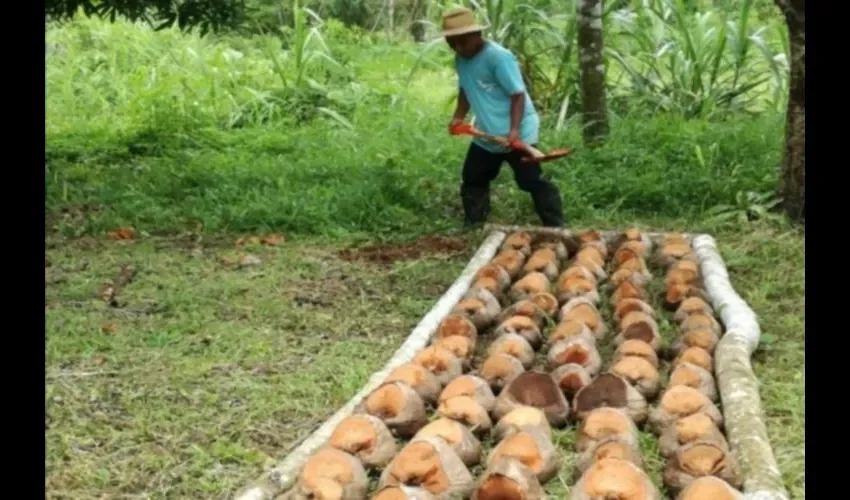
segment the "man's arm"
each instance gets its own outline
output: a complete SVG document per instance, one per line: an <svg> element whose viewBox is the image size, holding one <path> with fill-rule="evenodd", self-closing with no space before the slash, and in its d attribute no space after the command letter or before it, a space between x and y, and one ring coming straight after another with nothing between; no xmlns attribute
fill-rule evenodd
<svg viewBox="0 0 850 500"><path fill-rule="evenodd" d="M453 117L453 121L461 121L465 118L469 111L470 105L463 89L459 87L459 91L457 100L456 107Z"/></svg>
<svg viewBox="0 0 850 500"><path fill-rule="evenodd" d="M518 133L520 122L524 112L526 88L522 76L517 59L512 54L508 54L499 61L495 69L495 78L500 87L509 95L511 100L510 115L510 127L511 135L514 136Z"/></svg>

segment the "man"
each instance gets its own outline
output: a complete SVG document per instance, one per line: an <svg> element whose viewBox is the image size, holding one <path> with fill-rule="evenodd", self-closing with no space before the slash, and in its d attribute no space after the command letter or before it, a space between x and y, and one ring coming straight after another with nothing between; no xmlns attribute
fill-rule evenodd
<svg viewBox="0 0 850 500"><path fill-rule="evenodd" d="M483 27L476 24L472 10L458 7L444 14L442 21L442 35L456 54L455 63L459 84L457 104L449 129L462 122L471 108L476 118L476 127L487 134L508 137L509 143L520 141L534 147L539 139L539 117L527 93L516 57L507 49L492 41L485 40L482 35ZM512 168L517 186L532 196L536 211L544 226L559 227L563 225L561 198L558 189L549 181L543 178L540 163L521 163L522 153L505 146L491 143L477 138L471 142L463 165L461 195L465 216L465 228L485 222L490 210L489 185L497 176L505 160Z"/></svg>

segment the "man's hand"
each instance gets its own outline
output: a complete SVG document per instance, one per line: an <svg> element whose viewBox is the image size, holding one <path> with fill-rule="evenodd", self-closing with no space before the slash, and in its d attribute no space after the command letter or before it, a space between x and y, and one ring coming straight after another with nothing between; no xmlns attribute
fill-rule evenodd
<svg viewBox="0 0 850 500"><path fill-rule="evenodd" d="M448 126L448 130L451 135L453 129L457 126L463 124L463 119L461 118L453 117L450 122Z"/></svg>
<svg viewBox="0 0 850 500"><path fill-rule="evenodd" d="M508 144L510 147L514 147L514 145L519 144L521 143L519 134L519 130L517 129L512 128L509 133L508 136Z"/></svg>

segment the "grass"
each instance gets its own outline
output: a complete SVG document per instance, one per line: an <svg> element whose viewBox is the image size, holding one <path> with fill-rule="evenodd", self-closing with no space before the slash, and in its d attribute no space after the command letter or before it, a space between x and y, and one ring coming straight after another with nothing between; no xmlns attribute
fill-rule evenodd
<svg viewBox="0 0 850 500"><path fill-rule="evenodd" d="M268 35L203 37L169 30L157 33L136 25L82 19L47 30L46 204L46 493L49 498L224 498L256 476L350 397L392 352L464 266L478 240L457 255L425 255L386 266L342 261L336 252L349 244L407 239L428 233L455 235L462 215L456 186L466 141L448 137L444 130L452 109L453 79L447 53L439 48L420 58L421 47L346 28L336 21L284 29L279 38ZM543 146L575 146L575 155L546 169L563 194L567 224L576 227L621 228L633 224L669 230L709 231L717 236L736 288L760 316L765 337L754 358L775 453L792 498L805 498L805 301L804 238L764 211L776 184L784 130L780 80L751 89L746 96L761 102L758 112L717 104L716 97L732 90L725 73L709 81L711 92L700 95L697 71L690 65L686 83L664 69L688 63L686 52L667 53L654 68L645 51L661 39L696 40L698 58L717 57L719 13L669 22L663 11L641 14L653 30L642 39L629 39L628 15L614 20L605 44L667 94L636 87L622 65L610 64L612 135L600 149L582 149L571 65L556 79L553 60L534 58L535 70L552 78L544 100L558 105L543 110ZM503 171L493 188L493 221L537 223L530 201ZM736 6L734 38L779 49L782 32L771 18L742 22ZM782 58L755 51L742 63L738 44L729 43L723 65L742 68L741 86ZM573 430L555 433L567 466L546 488L553 497L565 493L571 483ZM118 307L107 306L96 294L128 262L137 266L137 277L118 294ZM236 248L240 234L285 233L289 238L282 245ZM652 437L643 442L648 468L657 480L659 467ZM135 227L137 239L118 243L103 235L120 227ZM248 251L263 263L241 269L223 262ZM562 29L566 20L554 16L539 28Z"/></svg>

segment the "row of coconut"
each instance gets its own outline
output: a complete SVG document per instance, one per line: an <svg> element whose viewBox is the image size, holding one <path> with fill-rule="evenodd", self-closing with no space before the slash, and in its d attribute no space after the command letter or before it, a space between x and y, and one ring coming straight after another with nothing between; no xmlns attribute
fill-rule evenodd
<svg viewBox="0 0 850 500"><path fill-rule="evenodd" d="M665 279L665 306L674 311L673 319L679 328L672 349L675 359L672 364L667 387L661 398L661 407L666 408L667 412L650 415L654 431L659 436L658 449L666 461L663 473L663 480L668 490L680 500L741 500L744 496L736 489L741 487L740 472L723 433L723 417L717 406L719 397L713 371L713 355L722 331L703 288L698 262L690 243L683 235L673 233L666 235L662 250L663 261L667 267Z"/></svg>
<svg viewBox="0 0 850 500"><path fill-rule="evenodd" d="M479 334L512 316L504 317L500 302L514 277L534 275L530 238L519 235L507 239L498 255L476 274L470 290L440 325L431 345L419 352L412 361L395 368L377 389L367 396L356 412L338 425L325 445L307 460L294 487L285 494L286 498L366 499L368 495L368 471L380 472L378 491L373 497L383 500L408 498L419 499L467 498L475 492L475 484L469 469L480 462L482 451L480 439L488 435L493 427L491 412L497 418L496 435L504 437L515 434L520 427L539 428L535 435L548 436L549 424L542 410L505 402L506 397L497 399L493 393L517 377L516 371L485 379L473 374L462 375L470 370ZM488 484L488 477L511 474L526 482L539 477L510 460L497 458L511 451L502 447L502 452L491 454L481 485ZM557 309L556 300L530 296L533 311ZM436 420L428 419L428 407L436 407ZM548 437L541 447L554 450ZM409 441L399 449L396 437ZM522 484L525 489L534 489L534 484Z"/></svg>

